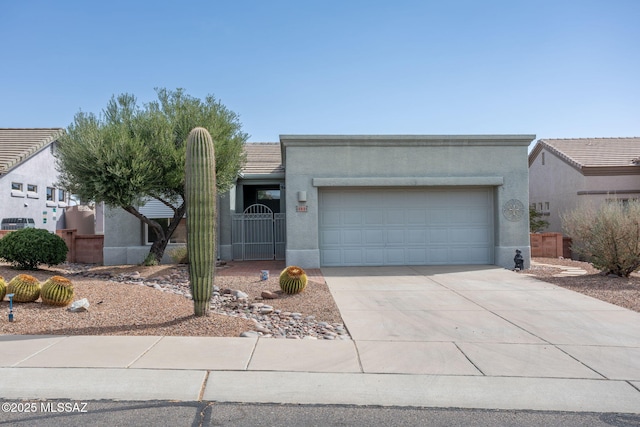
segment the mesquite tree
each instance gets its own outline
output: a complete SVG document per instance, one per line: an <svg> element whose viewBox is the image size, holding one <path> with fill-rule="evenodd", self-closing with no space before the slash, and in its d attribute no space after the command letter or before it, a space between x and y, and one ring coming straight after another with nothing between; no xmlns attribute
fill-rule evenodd
<svg viewBox="0 0 640 427"><path fill-rule="evenodd" d="M111 99L101 115L79 112L61 140L56 154L61 186L80 197L83 202L103 202L111 207L120 207L147 224L157 237L150 249L150 257L160 262L170 238L186 212L184 196L185 145L190 130L198 126L206 128L214 138L217 159L216 171L218 191L224 192L231 187L245 161L244 144L249 136L242 132L238 116L229 110L211 95L202 100L186 95L182 89L171 91L156 89L158 100L140 107L133 95L123 94ZM156 199L173 210L173 215L166 230L157 222L141 213L139 207L150 199Z"/></svg>

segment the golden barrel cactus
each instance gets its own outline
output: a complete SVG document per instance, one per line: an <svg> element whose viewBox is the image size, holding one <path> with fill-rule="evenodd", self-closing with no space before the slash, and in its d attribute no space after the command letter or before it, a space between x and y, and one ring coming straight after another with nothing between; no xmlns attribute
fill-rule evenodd
<svg viewBox="0 0 640 427"><path fill-rule="evenodd" d="M66 306L72 302L74 295L74 288L72 282L67 278L60 276L53 276L42 284L40 296L44 304L58 306Z"/></svg>
<svg viewBox="0 0 640 427"><path fill-rule="evenodd" d="M279 284L282 291L288 294L295 294L300 292L304 290L307 284L308 280L305 271L301 267L293 266L289 266L282 271L279 278Z"/></svg>
<svg viewBox="0 0 640 427"><path fill-rule="evenodd" d="M10 281L7 286L7 294L14 294L13 301L16 302L34 302L39 298L40 294L41 286L38 280L33 276L25 274L19 274Z"/></svg>
<svg viewBox="0 0 640 427"><path fill-rule="evenodd" d="M7 285L4 278L1 275L0 278L0 301L2 301L6 295Z"/></svg>

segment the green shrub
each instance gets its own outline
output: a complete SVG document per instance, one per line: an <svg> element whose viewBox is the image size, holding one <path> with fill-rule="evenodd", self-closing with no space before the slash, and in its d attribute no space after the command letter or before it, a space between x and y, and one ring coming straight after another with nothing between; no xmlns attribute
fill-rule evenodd
<svg viewBox="0 0 640 427"><path fill-rule="evenodd" d="M143 262L142 265L147 266L155 266L159 264L159 263L154 254L151 253L147 255L147 256Z"/></svg>
<svg viewBox="0 0 640 427"><path fill-rule="evenodd" d="M603 203L600 207L588 206L581 207L562 215L563 229L573 239L572 251L585 257L594 267L599 269L605 274L612 274L622 277L628 277L633 272L640 268L640 201L619 202L614 201Z"/></svg>
<svg viewBox="0 0 640 427"><path fill-rule="evenodd" d="M56 265L65 262L68 249L62 238L44 229L28 228L15 231L8 234L0 240L0 257L10 263L19 269L37 269L39 264Z"/></svg>
<svg viewBox="0 0 640 427"><path fill-rule="evenodd" d="M530 206L529 208L530 228L530 233L538 233L542 231L549 226L549 222L545 220L541 219L543 214L537 211L534 207Z"/></svg>
<svg viewBox="0 0 640 427"><path fill-rule="evenodd" d="M183 246L179 247L177 247L170 250L169 253L170 256L175 263L183 264L187 264L189 263L188 254L187 248Z"/></svg>

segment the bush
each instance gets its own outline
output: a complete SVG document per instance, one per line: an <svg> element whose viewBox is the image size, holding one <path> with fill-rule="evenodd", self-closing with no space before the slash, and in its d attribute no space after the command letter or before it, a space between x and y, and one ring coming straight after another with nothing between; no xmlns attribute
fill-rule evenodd
<svg viewBox="0 0 640 427"><path fill-rule="evenodd" d="M169 253L170 256L175 263L184 264L188 264L189 262L188 254L187 249L186 247L177 247L170 250Z"/></svg>
<svg viewBox="0 0 640 427"><path fill-rule="evenodd" d="M39 264L56 265L65 262L68 249L62 238L44 229L28 228L15 231L8 234L0 240L0 257L13 265L19 269L37 269Z"/></svg>
<svg viewBox="0 0 640 427"><path fill-rule="evenodd" d="M538 212L535 208L530 206L529 208L530 228L530 233L538 233L542 231L549 226L549 222L540 218L544 215L542 213Z"/></svg>
<svg viewBox="0 0 640 427"><path fill-rule="evenodd" d="M580 207L562 216L563 227L566 233L573 239L572 250L585 258L605 274L612 274L622 277L628 277L633 272L640 268L640 201L631 201L624 203L615 201L602 204L598 209L592 206Z"/></svg>

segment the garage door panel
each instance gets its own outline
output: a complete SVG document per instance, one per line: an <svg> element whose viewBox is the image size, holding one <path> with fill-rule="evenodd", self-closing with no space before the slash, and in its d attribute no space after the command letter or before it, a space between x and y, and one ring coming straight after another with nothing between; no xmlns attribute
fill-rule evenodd
<svg viewBox="0 0 640 427"><path fill-rule="evenodd" d="M344 211L342 217L342 225L354 225L361 226L362 222L362 211L352 210L347 210L349 211Z"/></svg>
<svg viewBox="0 0 640 427"><path fill-rule="evenodd" d="M362 265L364 260L363 259L363 254L361 249L347 249L349 248L343 250L342 255L343 260L344 258L345 265Z"/></svg>
<svg viewBox="0 0 640 427"><path fill-rule="evenodd" d="M428 261L427 259L428 264L448 264L448 252L447 248L437 247L431 247L427 249L428 255Z"/></svg>
<svg viewBox="0 0 640 427"><path fill-rule="evenodd" d="M448 224L449 219L448 216L448 210L443 208L433 208L428 210L428 218L427 220L429 225L433 225Z"/></svg>
<svg viewBox="0 0 640 427"><path fill-rule="evenodd" d="M338 249L324 249L320 251L322 259L325 265L342 265L346 261L342 255L342 251ZM356 263L352 265L357 265Z"/></svg>
<svg viewBox="0 0 640 427"><path fill-rule="evenodd" d="M345 230L342 235L343 237L342 241L343 245L347 246L354 245L360 245L363 243L362 234L362 230Z"/></svg>
<svg viewBox="0 0 640 427"><path fill-rule="evenodd" d="M427 223L427 213L425 209L408 209L406 212L407 224L412 225L420 225L425 226Z"/></svg>
<svg viewBox="0 0 640 427"><path fill-rule="evenodd" d="M417 264L422 265L427 263L427 250L422 248L417 249L411 248L407 248L406 253L407 259L409 264Z"/></svg>
<svg viewBox="0 0 640 427"><path fill-rule="evenodd" d="M332 230L323 230L319 233L320 239L320 246L325 247L334 246L339 247L341 243L341 238L342 234L340 230L336 229Z"/></svg>
<svg viewBox="0 0 640 427"><path fill-rule="evenodd" d="M428 228L429 238L429 244L444 244L448 242L448 229L442 228L440 229L436 228Z"/></svg>
<svg viewBox="0 0 640 427"><path fill-rule="evenodd" d="M321 212L319 216L320 218L320 226L321 228L329 226L340 226L341 222L340 220L341 216L339 211L330 211L326 210Z"/></svg>
<svg viewBox="0 0 640 427"><path fill-rule="evenodd" d="M405 232L404 228L397 230L386 230L386 245L406 245Z"/></svg>
<svg viewBox="0 0 640 427"><path fill-rule="evenodd" d="M386 209L386 219L385 224L390 226L397 225L404 226L407 222L405 212L403 209Z"/></svg>
<svg viewBox="0 0 640 427"><path fill-rule="evenodd" d="M319 194L320 238L321 264L325 266L334 265L403 265L493 263L493 231L492 192L488 189L468 189L434 190L405 188L401 189L321 189Z"/></svg>
<svg viewBox="0 0 640 427"><path fill-rule="evenodd" d="M384 265L384 252L382 248L378 248L372 249L366 248L364 249L365 257L365 261L367 265Z"/></svg>
<svg viewBox="0 0 640 427"><path fill-rule="evenodd" d="M376 225L380 226L384 225L384 211L377 209L376 210L372 210L364 212L364 225Z"/></svg>
<svg viewBox="0 0 640 427"><path fill-rule="evenodd" d="M427 242L428 242L427 237L427 230L423 229L412 229L407 230L407 243L410 245L419 245L426 246Z"/></svg>
<svg viewBox="0 0 640 427"><path fill-rule="evenodd" d="M405 250L402 248L395 248L397 249L390 248L385 249L385 264L390 265L402 265L406 263Z"/></svg>
<svg viewBox="0 0 640 427"><path fill-rule="evenodd" d="M379 229L377 230L365 230L364 233L365 238L363 243L366 245L384 245L385 242L384 237L384 229Z"/></svg>

